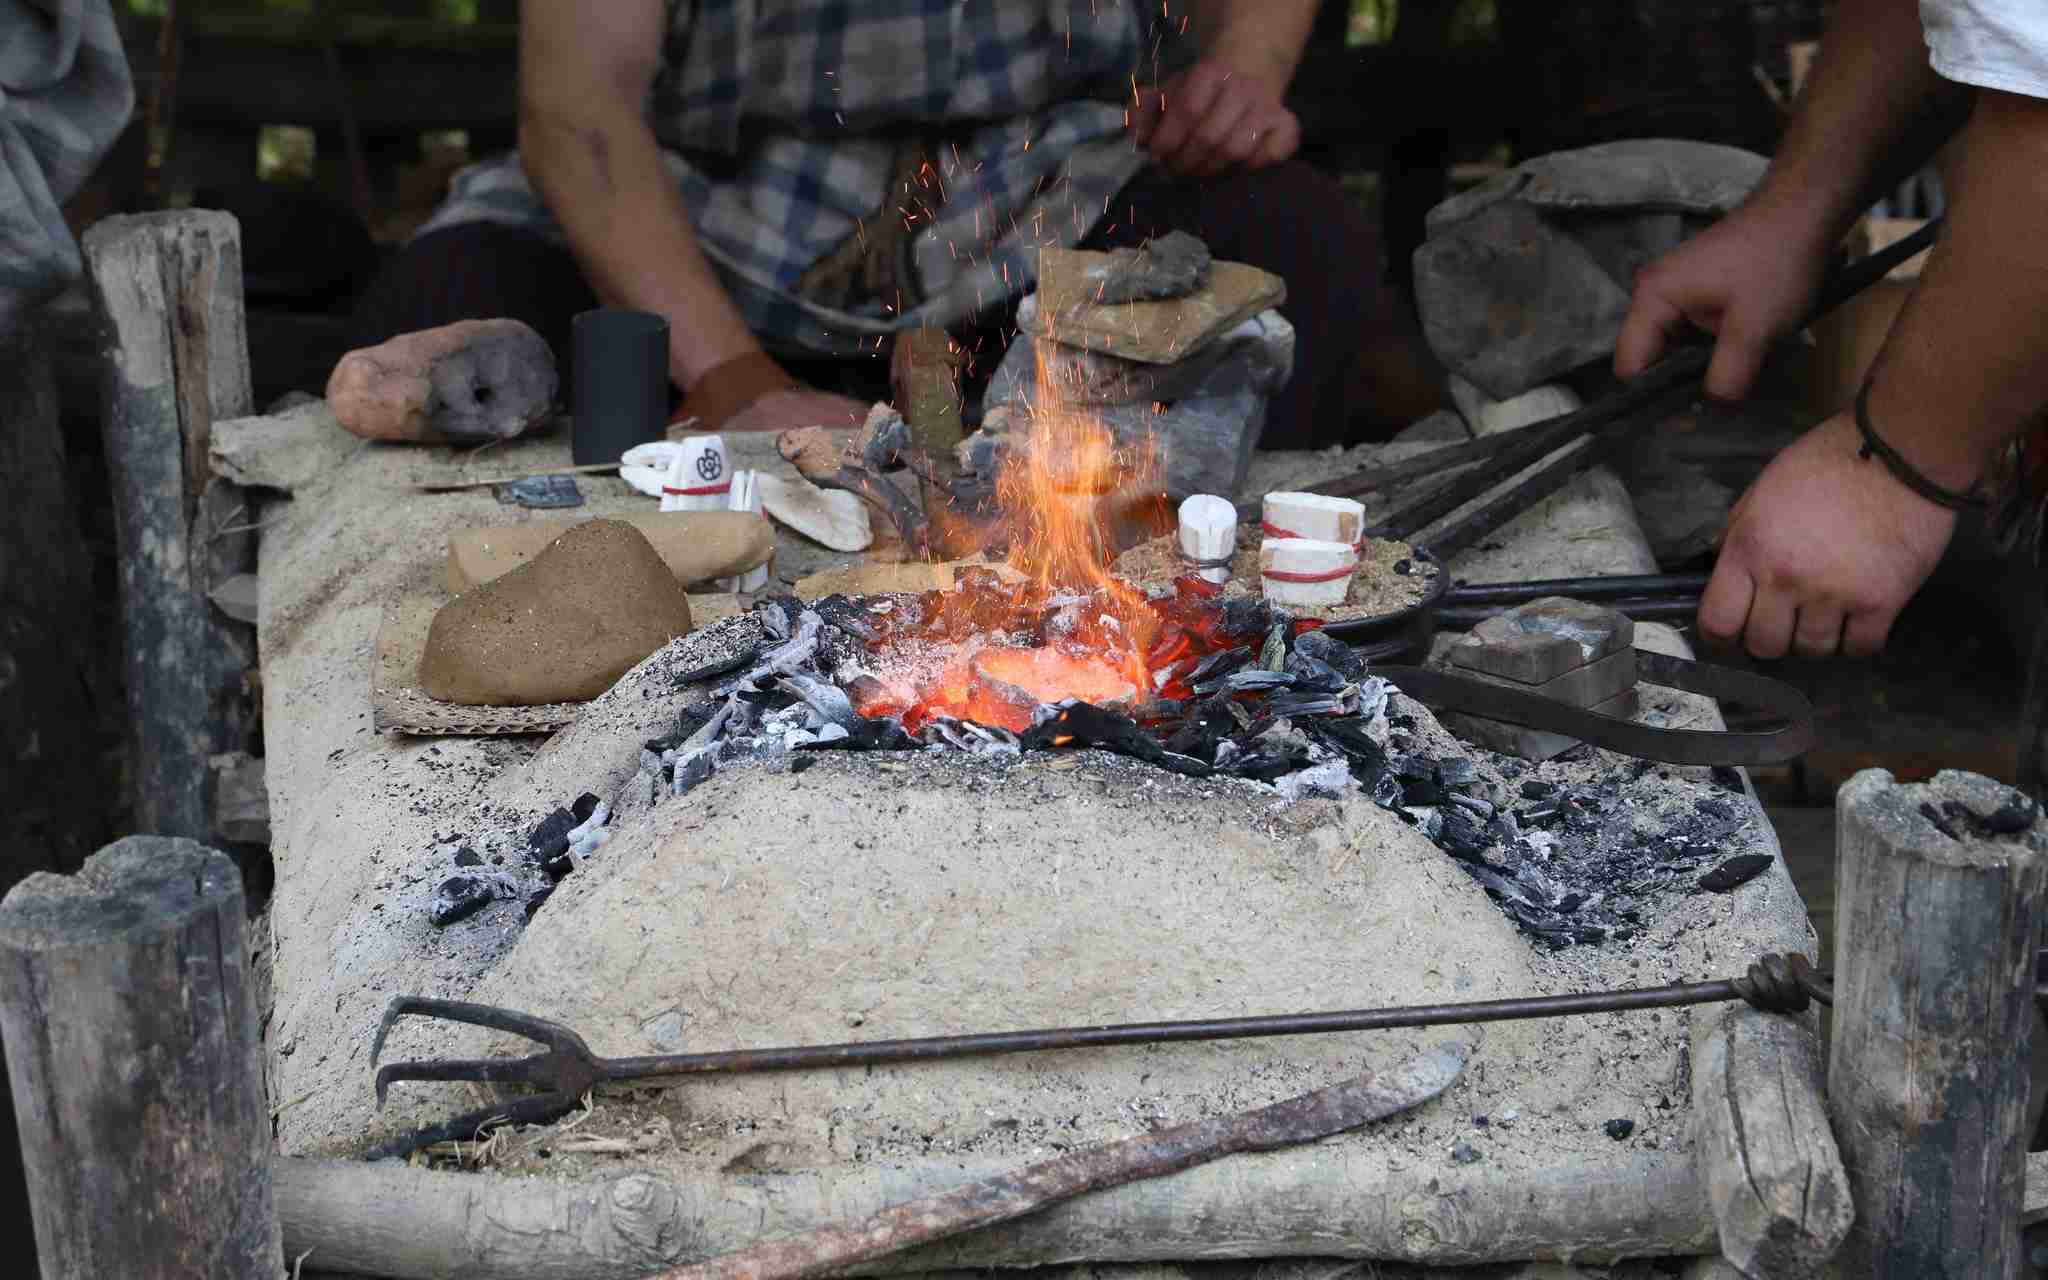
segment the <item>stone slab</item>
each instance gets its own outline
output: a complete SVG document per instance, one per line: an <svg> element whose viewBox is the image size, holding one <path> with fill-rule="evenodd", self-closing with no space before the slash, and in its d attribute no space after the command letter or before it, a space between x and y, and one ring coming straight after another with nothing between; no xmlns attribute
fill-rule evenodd
<svg viewBox="0 0 2048 1280"><path fill-rule="evenodd" d="M733 575L766 564L776 545L774 533L763 515L747 512L645 512L619 517L640 531L681 583L690 586ZM569 530L586 522L587 517L533 519L526 523L462 528L450 533L442 583L453 594L494 579L531 560Z"/></svg>
<svg viewBox="0 0 2048 1280"><path fill-rule="evenodd" d="M1545 684L1576 668L1630 646L1633 641L1633 622L1615 610L1561 597L1542 597L1485 620L1449 652L1449 661L1458 666L1530 685Z"/></svg>
<svg viewBox="0 0 2048 1280"><path fill-rule="evenodd" d="M1582 745L1582 741L1568 735L1464 714L1446 713L1438 717L1445 728L1471 744L1538 763L1550 760L1575 747ZM1632 687L1623 693L1589 709L1598 713L1620 719L1633 719L1640 707L1638 691Z"/></svg>
<svg viewBox="0 0 2048 1280"><path fill-rule="evenodd" d="M1549 699L1577 707L1590 708L1614 698L1633 687L1636 681L1636 652L1632 647L1571 669L1543 684L1531 685L1468 668L1457 671L1461 677L1517 690L1537 693Z"/></svg>

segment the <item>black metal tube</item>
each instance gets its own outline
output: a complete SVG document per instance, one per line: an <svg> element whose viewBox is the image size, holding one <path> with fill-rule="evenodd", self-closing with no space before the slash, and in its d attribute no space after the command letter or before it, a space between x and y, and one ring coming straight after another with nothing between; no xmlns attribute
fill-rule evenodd
<svg viewBox="0 0 2048 1280"><path fill-rule="evenodd" d="M1612 608L1635 621L1691 621L1699 610L1699 597L1689 595L1650 598L1613 598L1600 601L1604 606ZM1453 604L1439 609L1436 616L1437 625L1446 629L1470 628L1511 606L1495 604Z"/></svg>
<svg viewBox="0 0 2048 1280"><path fill-rule="evenodd" d="M1380 1030L1673 1007L1741 998L1733 982L1726 979L1689 984L1477 1002L1225 1019L1103 1025L821 1045L605 1059L605 1078L616 1081L651 1076L836 1068L1046 1050Z"/></svg>

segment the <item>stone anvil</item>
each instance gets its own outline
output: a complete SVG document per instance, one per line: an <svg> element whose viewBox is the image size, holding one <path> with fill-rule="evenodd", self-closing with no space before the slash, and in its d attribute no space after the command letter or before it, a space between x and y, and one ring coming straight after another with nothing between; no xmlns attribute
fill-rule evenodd
<svg viewBox="0 0 2048 1280"><path fill-rule="evenodd" d="M1274 308L1285 298L1284 283L1268 273L1238 263L1209 263L1203 249L1198 273L1179 272L1167 287L1184 290L1171 297L1118 286L1146 265L1147 250L1107 254L1047 249L1042 255L1040 289L1021 304L1018 335L1000 364L985 396L985 422L996 424L1020 409L1031 410L1046 391L1097 416L1124 443L1152 442L1166 493L1177 499L1198 493L1234 496L1243 483L1265 419L1266 403L1293 372L1294 330ZM1179 235L1154 243L1165 248L1175 240L1200 243ZM962 460L981 452L970 439Z"/></svg>

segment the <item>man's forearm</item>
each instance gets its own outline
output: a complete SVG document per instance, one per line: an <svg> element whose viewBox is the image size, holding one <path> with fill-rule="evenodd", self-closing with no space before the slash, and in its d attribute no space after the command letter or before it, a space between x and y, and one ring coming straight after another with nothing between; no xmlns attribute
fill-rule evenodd
<svg viewBox="0 0 2048 1280"><path fill-rule="evenodd" d="M1879 192L1919 168L1955 127L1967 107L1967 95L1930 69L1915 0L1836 0L1818 58L1765 179L1750 203L1784 216L1816 245L1834 245Z"/></svg>
<svg viewBox="0 0 2048 1280"><path fill-rule="evenodd" d="M1285 91L1301 62L1318 7L1316 0L1194 0L1190 9L1191 24L1204 58L1220 60L1239 73L1267 79L1277 89Z"/></svg>
<svg viewBox="0 0 2048 1280"><path fill-rule="evenodd" d="M1947 225L1877 362L1869 404L1873 428L1929 477L1948 487L1964 490L1978 481L2002 447L2041 419L2048 396L2048 245L2039 230L2048 213L2048 101L1985 89L1966 127L1948 205Z"/></svg>
<svg viewBox="0 0 2048 1280"><path fill-rule="evenodd" d="M670 375L678 385L687 387L712 366L760 349L699 246L651 130L638 118L600 108L556 112L543 107L522 111L520 142L522 163L565 232L574 253L599 296L607 303L660 313L668 318L670 330Z"/></svg>

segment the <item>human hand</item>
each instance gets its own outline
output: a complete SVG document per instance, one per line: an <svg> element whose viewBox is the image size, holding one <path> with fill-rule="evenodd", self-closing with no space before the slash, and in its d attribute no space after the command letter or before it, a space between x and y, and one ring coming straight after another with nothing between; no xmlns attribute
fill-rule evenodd
<svg viewBox="0 0 2048 1280"><path fill-rule="evenodd" d="M1858 458L1861 440L1851 415L1839 414L1817 426L1772 461L1731 512L1715 570L1701 602L1698 625L1709 642L1732 645L1738 641L1756 658L1775 659L1790 651L1806 657L1867 656L1881 649L1897 613L1933 572L1953 534L1956 514L1911 492L1879 461Z"/></svg>
<svg viewBox="0 0 2048 1280"><path fill-rule="evenodd" d="M860 426L865 420L870 405L844 396L802 387L765 394L716 429L721 432L782 431L797 427L820 426L840 429Z"/></svg>
<svg viewBox="0 0 2048 1280"><path fill-rule="evenodd" d="M1129 122L1133 138L1167 171L1179 177L1210 177L1229 171L1248 171L1275 165L1293 156L1301 143L1299 120L1281 103L1284 86L1262 77L1237 71L1216 59L1204 59L1157 86L1142 90Z"/></svg>
<svg viewBox="0 0 2048 1280"><path fill-rule="evenodd" d="M1817 291L1831 247L1803 233L1796 219L1745 205L1643 268L1636 276L1631 303L1616 344L1614 370L1621 379L1633 379L1663 356L1671 340L1692 328L1717 335L1705 383L1707 394L1720 399L1740 399L1749 393L1771 344L1799 327Z"/></svg>

